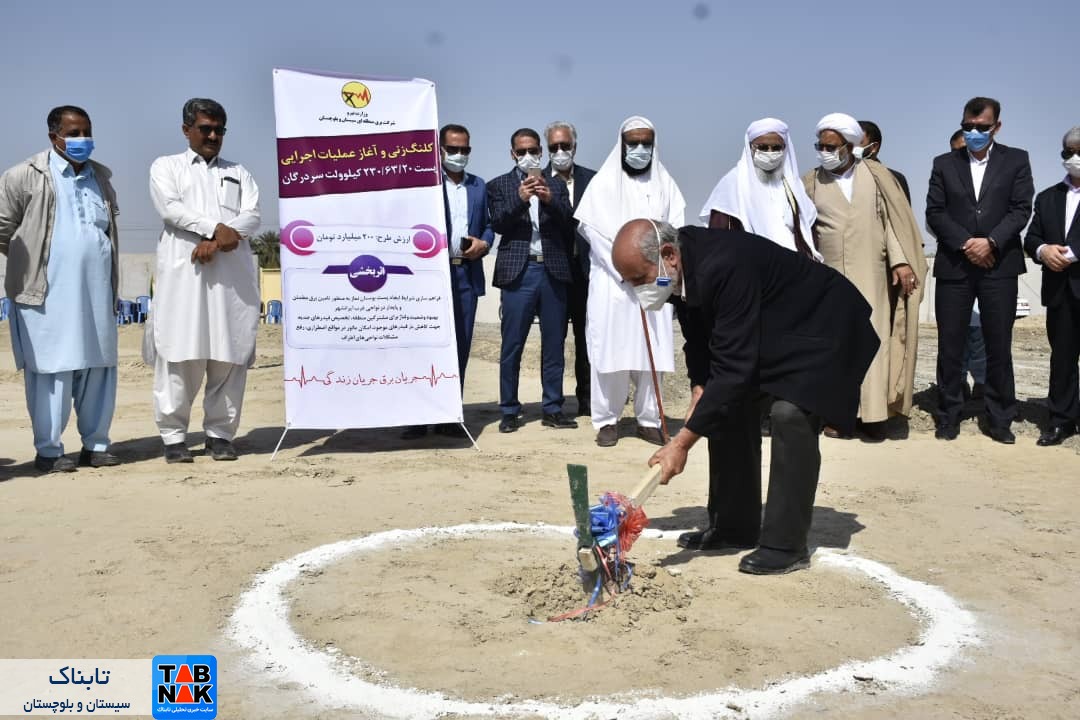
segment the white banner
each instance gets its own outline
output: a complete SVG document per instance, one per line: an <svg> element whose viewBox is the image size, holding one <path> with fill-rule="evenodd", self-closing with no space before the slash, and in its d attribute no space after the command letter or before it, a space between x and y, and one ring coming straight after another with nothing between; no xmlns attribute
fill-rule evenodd
<svg viewBox="0 0 1080 720"><path fill-rule="evenodd" d="M427 80L391 80L274 69L274 86L279 180L286 420L287 427L333 429L461 422L462 414L438 139L435 87Z"/></svg>

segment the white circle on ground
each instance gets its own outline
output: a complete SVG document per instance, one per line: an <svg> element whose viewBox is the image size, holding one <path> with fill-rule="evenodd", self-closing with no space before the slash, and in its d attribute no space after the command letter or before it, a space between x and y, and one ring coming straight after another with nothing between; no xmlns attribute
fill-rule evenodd
<svg viewBox="0 0 1080 720"><path fill-rule="evenodd" d="M284 595L285 588L303 572L323 568L350 555L437 538L479 538L501 533L550 536L572 536L573 528L541 524L497 523L392 530L320 546L280 562L256 577L252 587L242 595L228 626L228 637L250 652L261 673L276 673L280 681L296 683L327 708L350 708L366 710L376 716L413 719L441 717L452 714L499 717L540 716L562 720L583 720L617 716L622 720L671 716L690 719L728 717L766 718L789 710L818 694L857 691L872 677L876 691L910 694L925 690L964 647L978 643L975 617L939 587L904 577L884 565L847 552L819 549L814 556L814 567L844 569L862 573L881 585L921 623L920 640L883 658L853 661L812 675L792 677L759 689L730 688L687 696L587 700L573 705L533 700L514 702L475 702L452 698L439 693L367 681L348 672L343 658L312 646L295 632L289 621L289 604ZM665 532L647 529L641 536L654 539L665 537Z"/></svg>

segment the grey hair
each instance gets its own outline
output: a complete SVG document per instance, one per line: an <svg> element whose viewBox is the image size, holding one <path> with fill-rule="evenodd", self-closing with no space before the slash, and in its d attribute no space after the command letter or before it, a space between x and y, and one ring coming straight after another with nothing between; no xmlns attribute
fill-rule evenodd
<svg viewBox="0 0 1080 720"><path fill-rule="evenodd" d="M577 143L577 134L576 129L573 124L565 121L554 121L546 126L544 136L546 141L548 139L552 131L558 129L565 129L570 132L575 147Z"/></svg>
<svg viewBox="0 0 1080 720"><path fill-rule="evenodd" d="M1063 147L1071 147L1080 146L1080 124L1070 129L1063 137Z"/></svg>
<svg viewBox="0 0 1080 720"><path fill-rule="evenodd" d="M659 263L659 249L662 244L672 244L678 249L680 245L678 230L672 225L663 221L653 220L654 227L659 231L659 235L652 231L644 233L638 238L638 247L645 260L650 263Z"/></svg>
<svg viewBox="0 0 1080 720"><path fill-rule="evenodd" d="M196 116L201 113L214 120L220 120L224 126L227 122L227 118L225 109L221 104L211 99L203 98L191 98L183 106L182 116L183 124L189 127L193 126L196 120Z"/></svg>

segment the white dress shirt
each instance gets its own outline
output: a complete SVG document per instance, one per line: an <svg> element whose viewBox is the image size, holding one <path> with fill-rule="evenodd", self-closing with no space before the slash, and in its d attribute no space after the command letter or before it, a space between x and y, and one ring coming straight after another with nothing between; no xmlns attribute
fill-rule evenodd
<svg viewBox="0 0 1080 720"><path fill-rule="evenodd" d="M532 227L532 233L530 245L530 254L534 255L543 256L543 251L540 230L539 207L539 199L535 194L529 198L529 214Z"/></svg>
<svg viewBox="0 0 1080 720"><path fill-rule="evenodd" d="M158 244L151 328L154 350L167 361L210 360L246 365L253 359L260 304L257 277L249 239L260 228L259 191L250 173L241 165L215 157L209 163L189 148L184 153L156 158L150 170L151 200L165 224ZM205 265L190 258L200 241L211 238L219 222L237 231L242 238L238 248L228 252L217 251Z"/></svg>
<svg viewBox="0 0 1080 720"><path fill-rule="evenodd" d="M448 200L450 215L449 239L448 243L451 257L461 257L461 238L468 236L468 202L467 189L464 183L464 175L461 184L457 183L444 172L444 185Z"/></svg>
<svg viewBox="0 0 1080 720"><path fill-rule="evenodd" d="M982 182L984 177L990 154L993 147L992 141L987 150L985 157L980 160L976 158L969 152L969 159L975 199L979 200Z"/></svg>
<svg viewBox="0 0 1080 720"><path fill-rule="evenodd" d="M567 177L564 181L568 189L569 201L570 206L574 207L574 185L573 166L571 169ZM553 167L550 174L552 178L561 177Z"/></svg>

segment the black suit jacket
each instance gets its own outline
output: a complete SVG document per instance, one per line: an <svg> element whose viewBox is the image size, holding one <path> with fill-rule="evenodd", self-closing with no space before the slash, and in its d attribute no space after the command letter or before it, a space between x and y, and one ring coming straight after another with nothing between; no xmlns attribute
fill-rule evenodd
<svg viewBox="0 0 1080 720"><path fill-rule="evenodd" d="M841 431L854 432L861 384L880 343L870 322L871 308L856 287L837 271L747 232L691 227L680 228L682 274L686 300L675 303L684 335L687 367L693 385L704 385L704 393L686 427L702 435L712 435L722 428L730 406L764 391L813 412Z"/></svg>
<svg viewBox="0 0 1080 720"><path fill-rule="evenodd" d="M578 231L579 221L572 219L572 235L568 239L568 246L571 250L572 262L577 262L577 267L587 280L589 273L589 244ZM579 165L575 163L571 173L574 181L573 198L573 208L577 208L590 182L596 171ZM544 169L545 177L554 177L554 171L550 163Z"/></svg>
<svg viewBox="0 0 1080 720"><path fill-rule="evenodd" d="M521 275L528 263L532 233L528 203L521 200L517 192L526 175L519 169L515 168L510 172L495 178L487 184L488 200L492 228L500 235L492 284L500 288L511 284ZM551 191L550 203L539 203L540 232L545 268L554 279L566 283L571 283L569 249L567 243L572 220L566 184L559 178L547 177L547 183Z"/></svg>
<svg viewBox="0 0 1080 720"><path fill-rule="evenodd" d="M926 205L926 221L937 239L938 249L934 264L934 277L942 279L963 279L969 276L999 278L1015 277L1026 272L1020 236L1031 215L1034 186L1027 152L994 142L991 149L978 201L975 197L968 152L964 149L955 150L934 158ZM990 237L997 245L994 265L988 271L979 268L968 261L960 247L971 237Z"/></svg>
<svg viewBox="0 0 1080 720"><path fill-rule="evenodd" d="M1025 239L1025 250L1038 263L1036 253L1039 246L1045 244L1068 245L1076 256L1080 257L1080 212L1073 217L1069 228L1065 228L1066 195L1070 189L1063 181L1043 191L1036 198L1034 216ZM1080 299L1080 261L1061 272L1054 272L1043 266L1041 297L1043 306L1051 307L1060 304L1067 298L1066 293L1071 292L1074 297Z"/></svg>
<svg viewBox="0 0 1080 720"><path fill-rule="evenodd" d="M903 174L895 169L889 168L890 172L894 176L901 188L910 206L911 203L911 196L908 182Z"/></svg>

